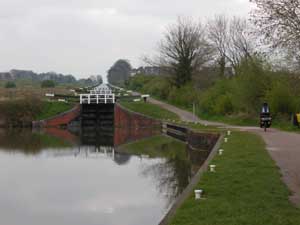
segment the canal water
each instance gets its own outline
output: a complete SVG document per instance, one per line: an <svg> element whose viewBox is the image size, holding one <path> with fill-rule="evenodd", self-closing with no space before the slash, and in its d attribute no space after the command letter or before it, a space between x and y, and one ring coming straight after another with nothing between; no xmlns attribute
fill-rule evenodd
<svg viewBox="0 0 300 225"><path fill-rule="evenodd" d="M110 144L112 136L108 135L100 137L91 137L87 141L87 136L72 133L65 131L52 129L45 132L19 131L0 131L0 224L7 225L97 225L157 225L170 208L175 199L188 184L191 177L199 168L201 160L187 160L189 155L186 151L183 156L167 157L162 155L150 156L139 154L119 153L114 143ZM161 145L161 151L172 152L173 143ZM104 144L92 142L93 140L103 140Z"/></svg>

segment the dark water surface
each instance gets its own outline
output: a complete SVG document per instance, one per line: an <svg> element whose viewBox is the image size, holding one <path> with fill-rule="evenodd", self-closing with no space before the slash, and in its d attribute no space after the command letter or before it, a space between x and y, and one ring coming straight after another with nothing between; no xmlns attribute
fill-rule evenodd
<svg viewBox="0 0 300 225"><path fill-rule="evenodd" d="M145 156L137 156L116 152L114 144L108 145L110 139L109 135L104 138L106 146L95 144L91 140L99 140L101 137L93 137L88 140L64 131L56 130L50 130L43 134L26 131L0 131L0 224L7 225L103 225L155 225L159 223L175 199L188 183L193 165L185 163L181 163L181 159L175 160L164 158L149 158Z"/></svg>

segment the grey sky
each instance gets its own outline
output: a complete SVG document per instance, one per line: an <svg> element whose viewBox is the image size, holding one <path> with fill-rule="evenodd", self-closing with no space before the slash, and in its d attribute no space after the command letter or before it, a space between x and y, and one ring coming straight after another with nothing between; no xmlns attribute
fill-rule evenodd
<svg viewBox="0 0 300 225"><path fill-rule="evenodd" d="M203 19L212 17L216 14L223 14L247 16L250 9L250 0L127 0L19 0L0 0L0 71L7 71L13 68L33 70L37 72L53 71L73 74L77 77L86 77L92 74L98 74L105 75L110 66L119 58L126 58L130 60L133 66L140 66L140 56L151 54L162 36L165 26L176 21L177 16L190 16L196 19Z"/></svg>

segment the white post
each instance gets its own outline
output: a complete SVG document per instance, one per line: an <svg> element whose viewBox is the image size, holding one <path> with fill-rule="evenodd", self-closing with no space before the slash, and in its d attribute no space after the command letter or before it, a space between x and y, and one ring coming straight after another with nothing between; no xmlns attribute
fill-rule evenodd
<svg viewBox="0 0 300 225"><path fill-rule="evenodd" d="M104 97L105 95L105 105L107 102L107 95L105 93Z"/></svg>
<svg viewBox="0 0 300 225"><path fill-rule="evenodd" d="M202 190L196 190L194 191L195 193L195 198L196 200L200 200L201 198L201 196L203 192Z"/></svg>
<svg viewBox="0 0 300 225"><path fill-rule="evenodd" d="M88 104L90 104L90 93L88 96Z"/></svg>
<svg viewBox="0 0 300 225"><path fill-rule="evenodd" d="M215 172L216 165L210 165L210 172Z"/></svg>
<svg viewBox="0 0 300 225"><path fill-rule="evenodd" d="M82 104L82 95L80 95L80 104Z"/></svg>

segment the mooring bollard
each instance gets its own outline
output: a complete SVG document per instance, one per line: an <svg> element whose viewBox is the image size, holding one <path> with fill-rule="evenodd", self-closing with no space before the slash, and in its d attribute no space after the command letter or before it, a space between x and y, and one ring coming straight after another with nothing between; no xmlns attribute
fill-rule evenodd
<svg viewBox="0 0 300 225"><path fill-rule="evenodd" d="M229 136L231 135L231 131L229 129L227 132L228 137Z"/></svg>
<svg viewBox="0 0 300 225"><path fill-rule="evenodd" d="M227 143L228 142L228 138L224 138L224 142Z"/></svg>
<svg viewBox="0 0 300 225"><path fill-rule="evenodd" d="M219 149L219 155L223 155L224 150L223 149Z"/></svg>
<svg viewBox="0 0 300 225"><path fill-rule="evenodd" d="M216 165L210 165L210 172L217 172L215 171Z"/></svg>
<svg viewBox="0 0 300 225"><path fill-rule="evenodd" d="M195 192L195 200L200 200L201 198L201 196L203 192L202 190L197 190L193 191Z"/></svg>

